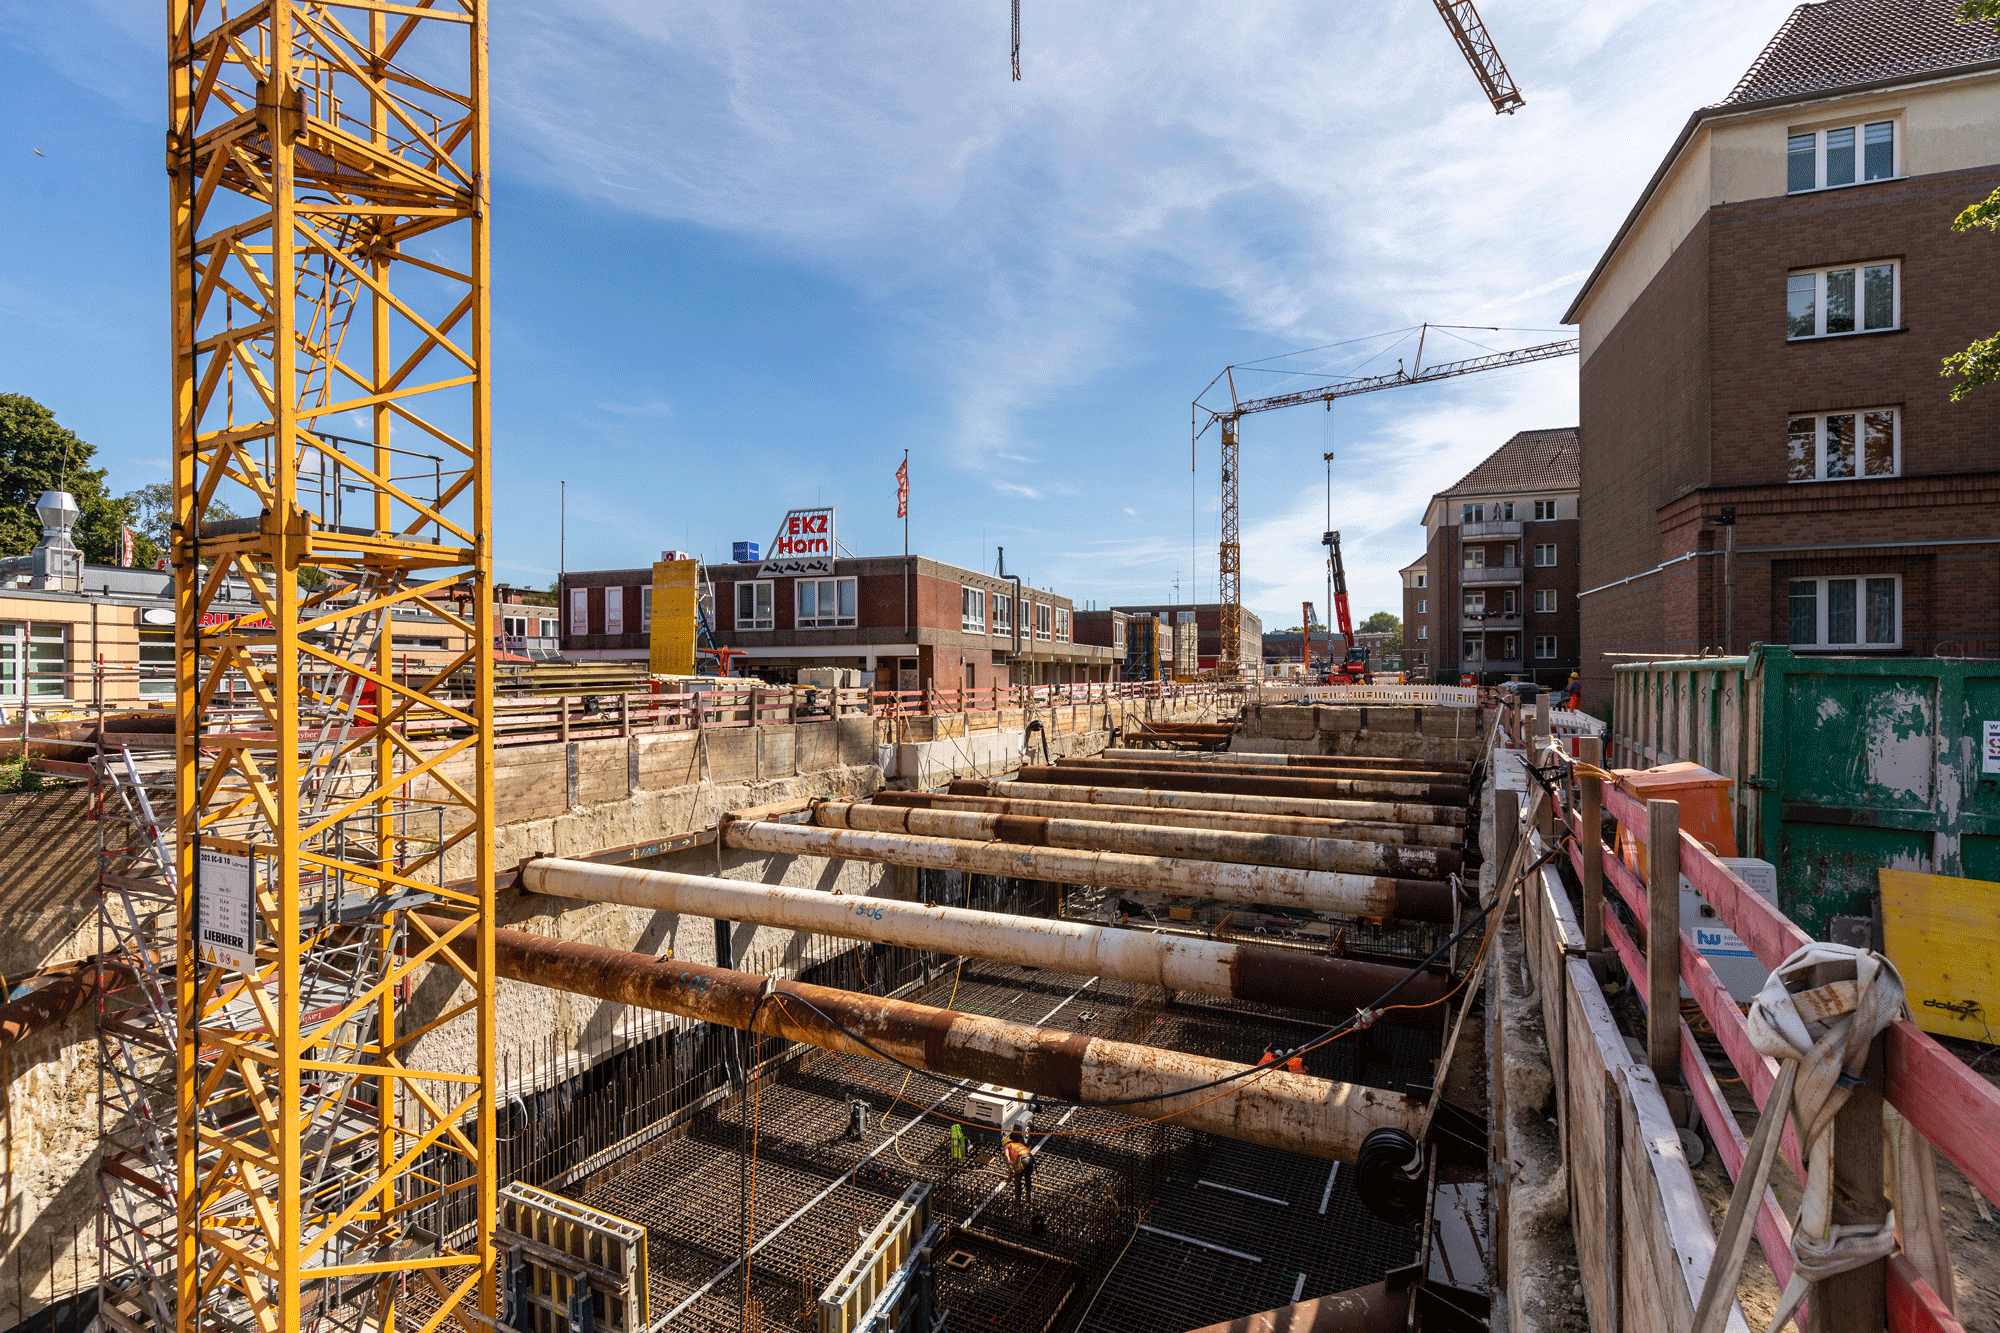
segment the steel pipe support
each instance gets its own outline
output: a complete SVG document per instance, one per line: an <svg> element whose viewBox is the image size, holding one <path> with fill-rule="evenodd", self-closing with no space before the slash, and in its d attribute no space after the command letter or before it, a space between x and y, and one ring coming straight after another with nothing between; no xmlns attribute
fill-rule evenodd
<svg viewBox="0 0 2000 1333"><path fill-rule="evenodd" d="M1175 1096L1178 1091L1239 1072L1244 1065L798 982L773 981L767 997L765 977L498 928L494 931L496 972L503 978L760 1033L866 1059L878 1058L857 1036L905 1063L947 1078L993 1083L1043 1096L1093 1104L1134 1097L1160 1099L1105 1109L1143 1121L1169 1116L1191 1130L1352 1163L1367 1133L1386 1125L1419 1135L1425 1103L1404 1094L1270 1068L1227 1088ZM468 960L477 944L463 932L447 946ZM426 915L418 919L439 936L452 927L447 920Z"/></svg>
<svg viewBox="0 0 2000 1333"><path fill-rule="evenodd" d="M1287 1007L1312 1009L1343 1017L1369 1005L1407 975L1406 969L1250 944L1237 944L1080 922L1011 915L873 897L856 897L798 888L543 857L523 866L520 885L529 892L817 933ZM1444 996L1448 982L1439 974L1425 973L1412 978L1397 997L1397 1004L1427 1004Z"/></svg>
<svg viewBox="0 0 2000 1333"><path fill-rule="evenodd" d="M1463 832L1449 825L1404 824L1228 812L959 795L883 789L869 798L872 804L932 809L957 809L989 814L1018 814L1116 824L1134 824L1310 838L1331 838L1391 844L1412 844L1438 849L1456 849L1463 843ZM1450 859L1451 868L1457 869L1456 857Z"/></svg>
<svg viewBox="0 0 2000 1333"><path fill-rule="evenodd" d="M1463 825L1468 821L1465 807L1414 802L1339 800L1308 797L1249 795L1224 792L1186 792L1154 788L1095 785L1092 781L1031 783L1008 780L955 780L948 785L949 794L1141 807L1343 819L1363 819L1412 824ZM1079 778L1094 779L1095 774L1079 773Z"/></svg>
<svg viewBox="0 0 2000 1333"><path fill-rule="evenodd" d="M1116 768L1085 763L1074 763L1057 766L1030 765L1019 768L1013 780L1026 783L1069 784L1084 782L1094 785L1329 799L1347 798L1409 800L1438 804L1466 804L1470 798L1467 785L1354 778L1306 778L1291 776L1271 776L1140 767Z"/></svg>
<svg viewBox="0 0 2000 1333"><path fill-rule="evenodd" d="M720 834L730 849L907 865L991 875L1288 907L1341 915L1443 922L1453 919L1451 887L1441 882L1098 851L1089 851L764 822L724 821Z"/></svg>
<svg viewBox="0 0 2000 1333"><path fill-rule="evenodd" d="M1059 817L916 808L845 801L826 801L814 806L814 822L822 826L1086 850L1093 850L1315 870L1438 880L1459 868L1456 853L1445 865L1435 849L1324 837L1302 837L1138 824L1111 824Z"/></svg>
<svg viewBox="0 0 2000 1333"><path fill-rule="evenodd" d="M1180 753L1138 749L1111 748L1094 755L1060 761L1063 765L1097 761L1113 767L1132 767L1131 760L1144 765L1171 764L1182 767L1236 769L1254 772L1293 769L1345 771L1391 780L1464 781L1470 765L1423 760L1378 760L1370 757L1312 756L1251 752ZM1309 772L1292 775L1310 776Z"/></svg>

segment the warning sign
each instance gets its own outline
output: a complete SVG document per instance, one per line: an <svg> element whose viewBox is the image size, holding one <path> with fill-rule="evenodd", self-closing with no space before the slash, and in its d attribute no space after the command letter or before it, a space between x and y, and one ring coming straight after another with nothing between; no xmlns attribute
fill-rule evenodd
<svg viewBox="0 0 2000 1333"><path fill-rule="evenodd" d="M1984 720L1982 724L1983 731L1982 742L1982 774L2000 774L2000 721L1992 720Z"/></svg>
<svg viewBox="0 0 2000 1333"><path fill-rule="evenodd" d="M252 864L249 858L203 848L199 855L198 908L196 927L197 954L204 963L251 972L256 967L255 944L255 917Z"/></svg>

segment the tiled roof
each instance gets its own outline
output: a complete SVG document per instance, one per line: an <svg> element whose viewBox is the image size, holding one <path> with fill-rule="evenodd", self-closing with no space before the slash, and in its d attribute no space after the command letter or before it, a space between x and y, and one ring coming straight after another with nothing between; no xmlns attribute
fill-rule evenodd
<svg viewBox="0 0 2000 1333"><path fill-rule="evenodd" d="M1716 105L1725 106L1819 93L1859 84L1926 74L2000 59L2000 33L1992 21L1959 22L1955 17L1959 0L1824 0L1797 6L1730 94Z"/></svg>
<svg viewBox="0 0 2000 1333"><path fill-rule="evenodd" d="M1516 493L1580 488L1577 427L1519 432L1450 488L1437 494L1442 497L1465 495L1505 495Z"/></svg>

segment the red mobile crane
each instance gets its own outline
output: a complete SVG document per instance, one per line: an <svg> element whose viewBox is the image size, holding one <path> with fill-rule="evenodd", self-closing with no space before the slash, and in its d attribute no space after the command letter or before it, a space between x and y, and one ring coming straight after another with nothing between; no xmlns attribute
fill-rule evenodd
<svg viewBox="0 0 2000 1333"><path fill-rule="evenodd" d="M1332 580L1335 613L1340 631L1346 643L1345 658L1336 666L1332 661L1329 647L1329 684L1337 680L1349 684L1363 684L1368 667L1368 652L1357 645L1351 618L1349 599L1340 547L1340 533L1336 530L1323 532L1322 543L1329 549L1329 564Z"/></svg>

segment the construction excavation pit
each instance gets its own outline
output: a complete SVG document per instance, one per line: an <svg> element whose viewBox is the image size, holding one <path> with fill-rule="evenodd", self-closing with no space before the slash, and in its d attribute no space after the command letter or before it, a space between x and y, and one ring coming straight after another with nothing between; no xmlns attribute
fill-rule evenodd
<svg viewBox="0 0 2000 1333"><path fill-rule="evenodd" d="M1484 1039L1457 1037L1487 928L1478 888L1477 752L1470 741L1440 740L1437 756L1274 754L1237 720L1148 727L1118 748L924 790L796 798L721 814L704 848L666 856L533 857L513 875L526 929L496 931L495 974L596 1011L583 1027L504 1049L497 1135L510 1327L553 1332L584 1326L625 1329L1012 1330L1186 1333L1276 1311L1322 1329L1483 1328L1488 1296ZM612 947L566 923L666 922L667 951ZM470 961L447 915L423 916L419 928ZM471 1221L464 1203L438 1209L434 1224L447 1234Z"/></svg>

